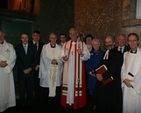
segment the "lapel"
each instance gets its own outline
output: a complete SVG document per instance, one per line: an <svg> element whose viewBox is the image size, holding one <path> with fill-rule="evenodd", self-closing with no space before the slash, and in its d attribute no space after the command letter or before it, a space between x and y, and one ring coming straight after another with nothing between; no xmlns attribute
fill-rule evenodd
<svg viewBox="0 0 141 113"><path fill-rule="evenodd" d="M27 54L25 55L28 55L29 54L30 44L31 43L28 43Z"/></svg>
<svg viewBox="0 0 141 113"><path fill-rule="evenodd" d="M27 49L27 54L26 54L22 43L21 43L21 51L24 56L27 56L28 53L28 49ZM29 45L28 45L29 46ZM29 48L29 47L28 47Z"/></svg>
<svg viewBox="0 0 141 113"><path fill-rule="evenodd" d="M39 41L38 51L39 53L40 54L42 50L42 48L44 45L44 43Z"/></svg>
<svg viewBox="0 0 141 113"><path fill-rule="evenodd" d="M38 51L40 54L40 52L42 48L41 42L39 40L38 45Z"/></svg>
<svg viewBox="0 0 141 113"><path fill-rule="evenodd" d="M118 50L118 46L117 46L114 48Z"/></svg>
<svg viewBox="0 0 141 113"><path fill-rule="evenodd" d="M38 45L38 49L37 51L39 54L42 48L41 42L39 40ZM36 46L33 42L32 40L31 43Z"/></svg>
<svg viewBox="0 0 141 113"><path fill-rule="evenodd" d="M130 50L130 47L129 46L125 46L123 52L123 53Z"/></svg>

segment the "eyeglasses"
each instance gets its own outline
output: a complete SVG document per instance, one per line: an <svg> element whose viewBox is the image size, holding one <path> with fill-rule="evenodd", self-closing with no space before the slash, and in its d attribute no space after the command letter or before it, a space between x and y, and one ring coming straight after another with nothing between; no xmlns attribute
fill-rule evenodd
<svg viewBox="0 0 141 113"><path fill-rule="evenodd" d="M128 40L128 42L137 42L137 40Z"/></svg>

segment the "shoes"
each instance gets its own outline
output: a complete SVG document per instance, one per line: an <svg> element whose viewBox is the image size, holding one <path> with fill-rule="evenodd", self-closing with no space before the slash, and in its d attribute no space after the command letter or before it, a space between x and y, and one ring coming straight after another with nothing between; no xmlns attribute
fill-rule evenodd
<svg viewBox="0 0 141 113"><path fill-rule="evenodd" d="M20 112L20 113L24 113L31 112L33 111L33 107L31 106L23 106L25 107L21 107Z"/></svg>
<svg viewBox="0 0 141 113"><path fill-rule="evenodd" d="M25 113L26 111L26 107L24 106L23 105L20 109L20 113Z"/></svg>
<svg viewBox="0 0 141 113"><path fill-rule="evenodd" d="M94 105L92 109L92 111L96 111L96 105Z"/></svg>

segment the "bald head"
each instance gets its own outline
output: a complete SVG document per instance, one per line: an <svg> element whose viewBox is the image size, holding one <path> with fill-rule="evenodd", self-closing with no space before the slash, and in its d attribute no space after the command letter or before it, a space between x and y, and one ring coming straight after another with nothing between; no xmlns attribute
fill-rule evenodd
<svg viewBox="0 0 141 113"><path fill-rule="evenodd" d="M1 45L4 41L4 39L5 35L4 32L0 30L0 43Z"/></svg>
<svg viewBox="0 0 141 113"><path fill-rule="evenodd" d="M76 41L78 36L78 33L76 29L75 28L71 28L69 31L69 35L72 41Z"/></svg>

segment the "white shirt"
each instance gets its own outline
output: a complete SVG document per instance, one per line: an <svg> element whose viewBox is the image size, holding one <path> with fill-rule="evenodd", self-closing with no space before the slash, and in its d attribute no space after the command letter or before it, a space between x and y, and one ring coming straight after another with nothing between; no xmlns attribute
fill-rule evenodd
<svg viewBox="0 0 141 113"><path fill-rule="evenodd" d="M28 42L27 44L23 44L23 48L24 48L26 54L27 54L28 46Z"/></svg>
<svg viewBox="0 0 141 113"><path fill-rule="evenodd" d="M121 51L123 53L125 46L122 47L118 46L118 51Z"/></svg>
<svg viewBox="0 0 141 113"><path fill-rule="evenodd" d="M33 44L35 44L37 48L38 51L39 42L37 42L33 41Z"/></svg>

